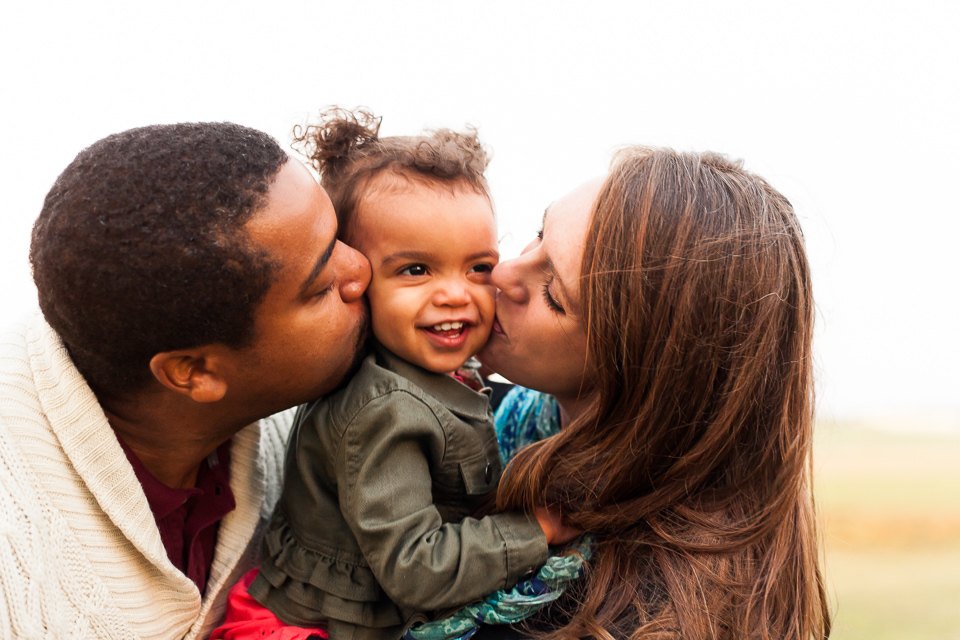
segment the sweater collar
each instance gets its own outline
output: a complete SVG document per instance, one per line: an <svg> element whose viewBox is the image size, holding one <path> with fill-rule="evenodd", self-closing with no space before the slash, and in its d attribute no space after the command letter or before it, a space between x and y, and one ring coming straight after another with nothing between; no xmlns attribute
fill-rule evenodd
<svg viewBox="0 0 960 640"><path fill-rule="evenodd" d="M153 569L139 577L149 581L141 586L145 592L155 593L161 588L172 605L191 623L182 629L185 635L191 626L201 623L213 602L203 598L191 580L170 563L147 499L95 395L74 365L57 333L37 314L37 322L29 329L26 348L40 405L52 431L75 472L102 510L121 534L138 550ZM250 541L259 521L264 492L264 475L258 460L260 444L260 424L253 424L237 433L231 441L231 485L238 507L222 520L214 559L207 582L207 593L217 593L229 578L247 548L241 541ZM137 588L132 576L124 575L104 582L109 590L121 594Z"/></svg>

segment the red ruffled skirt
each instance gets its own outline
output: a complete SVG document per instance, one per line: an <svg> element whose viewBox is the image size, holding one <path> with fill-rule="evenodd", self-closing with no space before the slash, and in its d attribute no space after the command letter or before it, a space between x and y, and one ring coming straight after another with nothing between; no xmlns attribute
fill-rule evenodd
<svg viewBox="0 0 960 640"><path fill-rule="evenodd" d="M224 623L213 631L208 640L258 640L264 638L275 640L306 640L310 638L328 639L327 631L319 628L305 628L285 624L248 594L248 589L260 569L252 569L229 591Z"/></svg>

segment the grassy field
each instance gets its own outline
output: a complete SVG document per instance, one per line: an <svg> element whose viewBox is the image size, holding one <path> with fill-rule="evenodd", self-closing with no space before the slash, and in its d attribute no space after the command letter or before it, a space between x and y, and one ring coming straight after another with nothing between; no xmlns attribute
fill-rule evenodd
<svg viewBox="0 0 960 640"><path fill-rule="evenodd" d="M826 576L835 616L833 640L960 640L960 437L907 434L872 430L856 425L824 423L817 426L815 462L815 489L825 528Z"/></svg>

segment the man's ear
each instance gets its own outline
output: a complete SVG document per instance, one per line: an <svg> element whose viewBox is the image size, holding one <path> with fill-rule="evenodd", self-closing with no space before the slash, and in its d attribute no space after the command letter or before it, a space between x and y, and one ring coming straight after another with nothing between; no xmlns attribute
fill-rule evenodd
<svg viewBox="0 0 960 640"><path fill-rule="evenodd" d="M193 349L158 353L150 359L150 369L160 384L172 391L185 395L197 402L206 403L220 401L227 392L227 381L222 377L217 357L200 349Z"/></svg>

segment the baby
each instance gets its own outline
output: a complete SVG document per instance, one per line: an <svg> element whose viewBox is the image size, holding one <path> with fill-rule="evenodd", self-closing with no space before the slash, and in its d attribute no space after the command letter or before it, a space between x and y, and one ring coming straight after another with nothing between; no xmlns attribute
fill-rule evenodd
<svg viewBox="0 0 960 640"><path fill-rule="evenodd" d="M551 521L542 514L502 513L477 519L469 517L483 497L496 490L502 470L487 396L478 392L478 375L461 367L486 342L495 316L495 292L490 273L498 261L496 222L483 172L489 159L475 134L438 130L422 136L378 138L379 122L369 113L334 110L300 136L337 211L342 239L362 252L371 262L372 278L368 291L375 344L344 389L301 408L288 452L283 493L265 538L262 567L247 591L287 625L325 629L333 640L397 638L410 624L428 619L428 613L456 607L512 584L546 560Z"/></svg>

